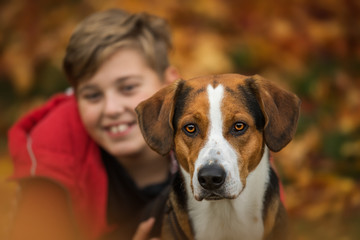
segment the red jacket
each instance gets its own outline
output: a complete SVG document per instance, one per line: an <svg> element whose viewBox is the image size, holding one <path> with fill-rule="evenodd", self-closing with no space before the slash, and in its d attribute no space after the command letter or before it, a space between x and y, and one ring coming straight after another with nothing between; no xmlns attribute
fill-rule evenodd
<svg viewBox="0 0 360 240"><path fill-rule="evenodd" d="M14 173L11 179L20 179L32 177L45 177L56 181L67 189L71 198L74 211L80 226L90 239L95 239L105 232L107 228L106 222L107 188L107 177L105 169L102 163L99 149L95 142L90 138L82 124L78 111L76 98L72 95L59 94L50 99L45 105L27 115L17 122L9 131L9 148L14 164Z"/></svg>

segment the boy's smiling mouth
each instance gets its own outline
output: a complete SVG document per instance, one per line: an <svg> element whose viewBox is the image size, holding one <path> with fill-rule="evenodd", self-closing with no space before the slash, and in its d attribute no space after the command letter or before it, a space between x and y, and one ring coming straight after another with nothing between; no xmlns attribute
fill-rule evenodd
<svg viewBox="0 0 360 240"><path fill-rule="evenodd" d="M121 132L123 132L128 129L129 125L127 124L121 124L114 126L110 127L110 132L114 134Z"/></svg>
<svg viewBox="0 0 360 240"><path fill-rule="evenodd" d="M135 124L137 122L133 121L135 122L126 123L122 123L105 127L105 131L111 136L113 137L122 136L128 133L132 128Z"/></svg>

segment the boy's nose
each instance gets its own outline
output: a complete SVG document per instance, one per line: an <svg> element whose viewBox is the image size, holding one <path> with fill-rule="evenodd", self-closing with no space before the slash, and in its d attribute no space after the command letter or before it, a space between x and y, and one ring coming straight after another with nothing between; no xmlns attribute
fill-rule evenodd
<svg viewBox="0 0 360 240"><path fill-rule="evenodd" d="M107 98L104 105L104 113L109 116L116 116L124 112L125 108L123 104L119 100L112 98Z"/></svg>

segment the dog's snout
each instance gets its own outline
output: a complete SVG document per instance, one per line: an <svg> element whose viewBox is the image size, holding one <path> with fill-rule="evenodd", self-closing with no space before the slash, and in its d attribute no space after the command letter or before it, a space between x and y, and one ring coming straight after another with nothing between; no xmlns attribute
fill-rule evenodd
<svg viewBox="0 0 360 240"><path fill-rule="evenodd" d="M215 165L207 165L201 168L198 173L198 180L200 184L204 189L209 190L215 190L221 187L225 181L226 175L224 168L217 164Z"/></svg>

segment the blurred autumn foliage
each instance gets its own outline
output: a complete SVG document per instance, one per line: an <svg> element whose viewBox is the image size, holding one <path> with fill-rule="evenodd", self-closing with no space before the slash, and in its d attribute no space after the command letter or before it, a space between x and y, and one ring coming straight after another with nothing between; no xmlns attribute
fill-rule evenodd
<svg viewBox="0 0 360 240"><path fill-rule="evenodd" d="M275 163L284 185L286 197L285 203L292 221L293 239L360 239L360 46L360 1L354 0L275 0L271 1L263 0L244 1L234 0L149 0L145 1L123 0L82 1L78 0L36 0L3 0L0 4L0 156L0 239L4 239L10 223L17 186L4 180L11 174L12 166L6 148L6 132L13 122L27 111L43 102L53 93L64 90L68 85L61 69L61 63L68 40L77 23L95 11L116 7L134 12L145 11L165 17L172 27L174 46L172 61L180 70L184 78L213 73L236 72L244 74L260 74L292 90L302 99L301 117L295 139L279 153L274 154Z"/></svg>

